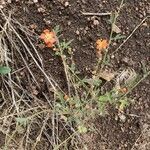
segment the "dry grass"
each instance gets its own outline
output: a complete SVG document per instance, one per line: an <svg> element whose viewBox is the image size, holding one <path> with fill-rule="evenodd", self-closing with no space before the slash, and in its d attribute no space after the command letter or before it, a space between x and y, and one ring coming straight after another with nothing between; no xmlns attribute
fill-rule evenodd
<svg viewBox="0 0 150 150"><path fill-rule="evenodd" d="M1 63L7 65L14 71L7 76L1 78L1 90L0 90L2 101L1 109L0 114L0 130L5 136L5 144L0 148L9 149L38 149L38 147L45 145L45 149L52 147L55 149L58 149L63 146L71 139L75 141L80 137L76 132L74 128L68 124L63 121L59 120L59 116L55 113L55 93L61 92L64 93L63 91L56 82L53 78L51 74L47 74L43 66L42 58L39 54L37 49L34 45L33 40L36 41L38 40L37 35L25 27L21 25L17 20L12 19L11 14L9 16L5 15L3 11L1 11L1 15L4 21L3 25L0 26L2 30L0 36L0 53ZM31 69L35 67L46 82L47 86L51 87L48 94L43 92L43 96L42 100L37 97L35 91L30 90L26 89L23 85L23 80L31 86L40 87L39 82L35 73L35 72ZM28 75L30 76L22 79L21 76L25 69ZM21 60L21 64L16 63L16 59ZM51 98L47 95L50 94ZM65 136L62 134L65 133ZM76 137L76 139L73 138Z"/></svg>
<svg viewBox="0 0 150 150"><path fill-rule="evenodd" d="M0 107L0 134L2 133L4 136L4 142L0 149L14 149L18 150L35 149L52 149L56 150L61 149L67 149L67 147L72 146L76 149L80 149L79 146L86 148L80 134L77 130L76 126L72 123L64 121L56 110L57 103L58 97L66 94L60 87L51 74L44 69L43 59L34 43L38 43L38 35L21 24L16 20L12 18L10 13L8 17L2 10L0 13L4 21L0 26L1 29L0 34L0 63L12 68L12 73L8 74L8 76L2 76L0 82L1 87L0 92L0 97L2 100ZM79 97L83 95L87 103L89 104L88 107L92 106L94 100L97 99L100 94L100 90L92 84L90 88L85 84L84 86L85 92L80 95L81 91L75 81L83 82L67 65L64 59L61 54L62 61L64 66L64 71L66 75L69 96L71 95L70 88L73 88L75 93L74 97ZM125 97L134 88L150 74L150 71L139 80L135 83L132 82L136 80L137 75L135 71L130 69L127 69L118 74L115 80L116 82L116 86L120 86L122 84L131 87L130 91L121 97ZM35 71L35 67L38 71L38 75L42 76L43 79L46 84L48 91L42 91L42 98L37 96L37 92L36 88L40 89L40 82L38 77ZM90 117L91 114L83 119L83 122L86 122ZM92 82L98 78L86 80ZM25 88L24 82L29 86ZM91 95L91 99L87 99L90 97Z"/></svg>

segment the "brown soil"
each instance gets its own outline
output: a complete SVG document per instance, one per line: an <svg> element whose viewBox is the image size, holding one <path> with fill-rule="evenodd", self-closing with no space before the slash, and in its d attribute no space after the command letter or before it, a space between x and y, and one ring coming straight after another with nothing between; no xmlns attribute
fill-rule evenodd
<svg viewBox="0 0 150 150"><path fill-rule="evenodd" d="M92 71L96 63L95 41L99 38L109 38L110 32L110 26L108 23L109 16L98 17L84 16L81 12L108 12L116 10L118 8L119 4L118 0L103 0L105 1L97 0L69 0L69 5L65 6L65 0L40 0L36 3L31 3L28 1L21 1L23 0L17 2L13 1L5 7L4 5L4 10L8 12L11 10L13 18L15 18L24 25L30 27L33 23L38 27L34 30L38 34L40 34L44 28L53 28L58 24L62 30L62 38L69 40L73 39L71 46L74 51L74 58L77 69L79 70L82 76L90 76ZM111 109L108 116L98 117L93 123L93 125L96 129L97 133L87 135L87 142L90 150L127 150L133 149L144 150L148 150L150 147L145 148L135 145L136 139L140 138L136 144L141 145L144 127L150 125L150 91L149 93L150 85L150 76L149 76L134 89L130 95L130 98L134 99L135 103L130 105L124 114L126 118L125 122L122 122L118 117L118 113L115 109ZM115 53L112 52L123 42L119 40L110 47L110 54L111 58L109 67L115 71L122 70L126 68L133 68L139 75L143 76L143 63L148 68L150 65L150 44L149 21L147 18L146 20L123 46ZM117 22L117 26L119 27L124 35L128 36L143 19L147 16L150 11L150 5L147 0L126 0L123 8ZM44 67L47 73L51 73L61 88L66 89L66 80L64 76L64 70L60 59L55 56L53 52L46 48L40 48L37 42L37 48L43 59ZM47 84L43 81L40 86L38 97L42 99L42 92L47 90ZM0 131L0 145L4 145L4 135ZM37 79L41 79L42 77L34 67L32 69L36 74ZM30 90L28 83L23 82L24 89ZM21 68L21 59L20 61L16 59L16 66ZM92 24L96 20L100 23L97 25ZM146 143L150 142L148 138L146 142ZM146 133L149 133L148 128ZM136 147L132 149L133 145ZM44 148L48 150L50 148ZM44 142L46 143L44 138ZM45 143L44 147L46 147Z"/></svg>

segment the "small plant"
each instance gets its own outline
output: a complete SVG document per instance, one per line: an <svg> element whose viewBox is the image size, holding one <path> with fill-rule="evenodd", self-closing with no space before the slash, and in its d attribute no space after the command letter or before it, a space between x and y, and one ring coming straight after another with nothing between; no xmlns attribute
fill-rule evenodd
<svg viewBox="0 0 150 150"><path fill-rule="evenodd" d="M21 125L20 126L26 127L28 123L28 118L18 117L16 119L17 125Z"/></svg>
<svg viewBox="0 0 150 150"><path fill-rule="evenodd" d="M7 64L12 64L14 72L10 73L11 69L8 67L0 67L0 75L10 74L4 79L2 75L0 94L2 101L0 100L2 111L0 120L1 122L1 129L2 135L5 134L5 145L4 149L11 149L12 147L22 149L37 149L39 145L49 146L48 148L56 150L63 149L87 149L85 142L81 140L89 135L84 135L82 139L82 134L95 130L90 121L98 116L105 115L109 110L110 106L116 109L121 121L126 122L125 111L126 107L130 104L130 100L127 94L150 74L149 68L146 68L146 64L143 64L143 73L145 74L142 79L137 79L136 72L132 69L126 69L121 72L120 71L114 72L109 66L112 56L111 58L108 52L113 42L124 38L119 27L117 25L117 20L120 9L123 5L123 0L121 0L121 4L117 12L112 13L110 20L111 24L111 33L109 38L99 39L95 41L95 49L98 62L91 72L91 76L83 76L78 70L75 63L73 55L74 52L71 46L72 40L68 41L64 40L58 25L54 30L48 29L43 30L39 38L45 44L45 54L49 50L51 50L51 55L55 57L54 61L58 58L61 65L57 64L64 69L63 84L62 89L59 85L60 82L52 75L51 68L48 70L48 65L47 61L52 59L43 60L46 55L39 54L39 49L37 49L37 45L42 48L41 44L35 44L37 35L32 32L11 17L4 16L6 19L6 24L1 28L2 36L0 41L2 53L2 58L1 62L5 62ZM125 41L127 41L135 31L135 29ZM20 56L19 61L14 60ZM124 45L123 42L119 48ZM111 87L107 86L111 83ZM32 29L37 27L32 26Z"/></svg>
<svg viewBox="0 0 150 150"><path fill-rule="evenodd" d="M9 67L1 66L0 67L0 74L3 75L7 74L11 72L11 69Z"/></svg>
<svg viewBox="0 0 150 150"><path fill-rule="evenodd" d="M56 97L55 95L56 100L55 105L54 107L57 115L59 115L60 119L70 125L75 125L75 126L79 133L85 133L89 130L88 129L87 121L91 119L91 118L95 118L96 115L100 115L105 113L105 109L108 104L111 104L120 108L118 109L123 109L128 105L123 100L119 100L122 94L115 89L114 89L109 92L109 91L102 95L101 94L101 86L102 82L100 78L107 79L105 80L110 81L114 78L114 74L112 73L103 72L100 74L96 73L92 78L82 78L82 79L78 76L79 72L77 71L73 60L72 53L70 45L72 41L67 42L64 40L61 41L58 37L59 37L58 33L60 32L60 28L59 30L58 26L56 31L51 32L48 30L44 30L40 37L43 40L47 47L52 48L57 56L60 56L62 60L66 77L66 80L68 89L68 93L67 93L60 91L55 92ZM107 40L98 39L96 43L96 49L98 54L102 56L103 51L105 51L109 44Z"/></svg>

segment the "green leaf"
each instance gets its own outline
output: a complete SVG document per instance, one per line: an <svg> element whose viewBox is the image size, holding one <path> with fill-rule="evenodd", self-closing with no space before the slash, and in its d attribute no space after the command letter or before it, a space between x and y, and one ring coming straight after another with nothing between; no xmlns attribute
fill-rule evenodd
<svg viewBox="0 0 150 150"><path fill-rule="evenodd" d="M124 99L122 99L118 102L120 102L120 107L119 105L120 110L122 110L128 106L129 104L128 99L126 98Z"/></svg>
<svg viewBox="0 0 150 150"><path fill-rule="evenodd" d="M17 119L16 117L16 122L21 125L25 127L26 127L28 122L28 118L24 118L18 117Z"/></svg>
<svg viewBox="0 0 150 150"><path fill-rule="evenodd" d="M71 44L73 40L71 40L67 42L64 40L64 41L60 43L60 48L63 50L71 48L70 47L69 45Z"/></svg>
<svg viewBox="0 0 150 150"><path fill-rule="evenodd" d="M10 73L11 71L12 70L8 67L6 67L0 66L0 74L4 75Z"/></svg>
<svg viewBox="0 0 150 150"><path fill-rule="evenodd" d="M83 134L81 133L87 133L87 128L83 125L79 125L78 128L79 133Z"/></svg>
<svg viewBox="0 0 150 150"><path fill-rule="evenodd" d="M55 27L53 31L57 34L56 35L60 33L61 29L60 31L60 26L58 25L56 26Z"/></svg>
<svg viewBox="0 0 150 150"><path fill-rule="evenodd" d="M88 83L89 85L98 86L103 82L99 79L94 79L90 78L90 79L85 78L82 80L84 83Z"/></svg>
<svg viewBox="0 0 150 150"><path fill-rule="evenodd" d="M108 21L110 24L113 24L115 20L115 13L111 13L110 18Z"/></svg>
<svg viewBox="0 0 150 150"><path fill-rule="evenodd" d="M72 63L70 69L72 69L70 70L74 72L76 68L75 69L75 65L76 64Z"/></svg>
<svg viewBox="0 0 150 150"><path fill-rule="evenodd" d="M106 94L99 97L99 102L104 103L106 103L110 101L111 99L111 94L110 93L106 93Z"/></svg>
<svg viewBox="0 0 150 150"><path fill-rule="evenodd" d="M111 39L115 41L126 38L126 36L125 35L117 34L116 36Z"/></svg>

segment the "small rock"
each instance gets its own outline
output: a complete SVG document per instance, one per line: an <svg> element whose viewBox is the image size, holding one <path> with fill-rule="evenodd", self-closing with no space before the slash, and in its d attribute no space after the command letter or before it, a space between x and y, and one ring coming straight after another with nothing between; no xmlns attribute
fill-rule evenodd
<svg viewBox="0 0 150 150"><path fill-rule="evenodd" d="M69 2L67 0L64 5L66 6L64 7L68 7L69 6Z"/></svg>
<svg viewBox="0 0 150 150"><path fill-rule="evenodd" d="M97 20L93 20L93 24L96 26L97 25L99 25L99 21Z"/></svg>
<svg viewBox="0 0 150 150"><path fill-rule="evenodd" d="M146 16L147 15L145 11L143 11L143 16Z"/></svg>
<svg viewBox="0 0 150 150"><path fill-rule="evenodd" d="M9 0L6 2L10 3L13 1Z"/></svg>
<svg viewBox="0 0 150 150"><path fill-rule="evenodd" d="M118 116L115 116L115 120L118 121Z"/></svg>
<svg viewBox="0 0 150 150"><path fill-rule="evenodd" d="M120 115L119 116L120 120L123 122L127 121L126 120L126 116L122 114Z"/></svg>
<svg viewBox="0 0 150 150"><path fill-rule="evenodd" d="M45 12L45 9L41 7L39 9L38 7L38 12L43 12L41 13Z"/></svg>
<svg viewBox="0 0 150 150"><path fill-rule="evenodd" d="M1 5L5 5L7 3L3 0L1 1Z"/></svg>
<svg viewBox="0 0 150 150"><path fill-rule="evenodd" d="M87 21L90 21L92 19L89 17L88 16Z"/></svg>
<svg viewBox="0 0 150 150"><path fill-rule="evenodd" d="M138 11L139 10L138 7L135 7L135 10Z"/></svg>
<svg viewBox="0 0 150 150"><path fill-rule="evenodd" d="M139 17L142 18L143 18L143 14L140 14Z"/></svg>
<svg viewBox="0 0 150 150"><path fill-rule="evenodd" d="M130 60L126 57L122 59L123 62L128 63L129 61Z"/></svg>
<svg viewBox="0 0 150 150"><path fill-rule="evenodd" d="M80 34L79 30L76 30L76 34L79 35Z"/></svg>
<svg viewBox="0 0 150 150"><path fill-rule="evenodd" d="M40 82L44 82L44 79L42 78L40 78Z"/></svg>
<svg viewBox="0 0 150 150"><path fill-rule="evenodd" d="M87 34L87 30L84 30L84 35Z"/></svg>
<svg viewBox="0 0 150 150"><path fill-rule="evenodd" d="M113 46L116 46L118 44L115 42L113 42Z"/></svg>
<svg viewBox="0 0 150 150"><path fill-rule="evenodd" d="M24 76L25 74L22 70L20 73L21 76Z"/></svg>
<svg viewBox="0 0 150 150"><path fill-rule="evenodd" d="M88 26L84 29L87 30L89 29Z"/></svg>
<svg viewBox="0 0 150 150"><path fill-rule="evenodd" d="M69 27L71 25L71 21L68 21L67 25L68 24Z"/></svg>
<svg viewBox="0 0 150 150"><path fill-rule="evenodd" d="M37 0L33 0L34 3L37 3L39 1Z"/></svg>
<svg viewBox="0 0 150 150"><path fill-rule="evenodd" d="M34 89L32 92L33 95L38 95L40 93L38 91Z"/></svg>
<svg viewBox="0 0 150 150"><path fill-rule="evenodd" d="M80 42L82 40L80 36L78 39Z"/></svg>
<svg viewBox="0 0 150 150"><path fill-rule="evenodd" d="M84 5L86 3L85 0L81 0L81 1Z"/></svg>
<svg viewBox="0 0 150 150"><path fill-rule="evenodd" d="M115 59L115 55L111 55L112 60L114 57Z"/></svg>

